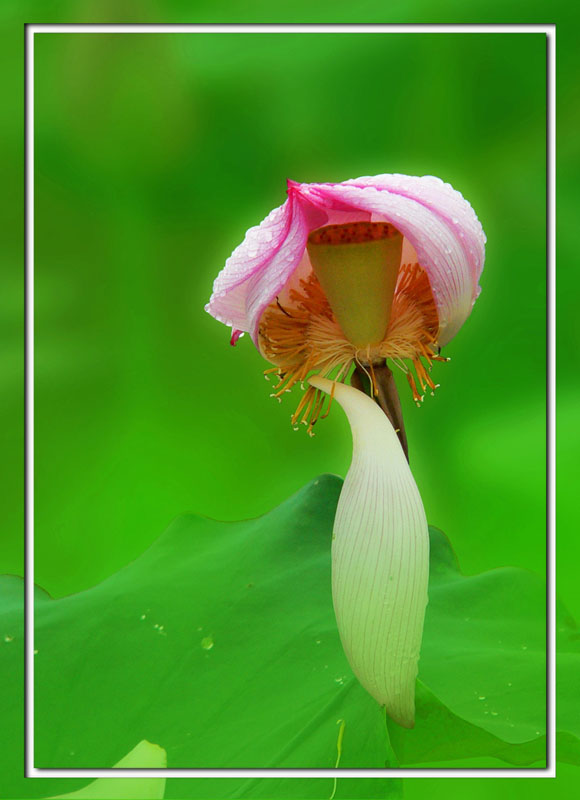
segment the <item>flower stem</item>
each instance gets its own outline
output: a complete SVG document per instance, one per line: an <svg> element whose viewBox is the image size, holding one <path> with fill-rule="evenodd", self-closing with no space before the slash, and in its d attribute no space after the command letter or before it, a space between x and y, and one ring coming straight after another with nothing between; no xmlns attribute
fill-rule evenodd
<svg viewBox="0 0 580 800"><path fill-rule="evenodd" d="M408 446L400 400L392 371L386 364L373 366L374 373L378 394L374 399L389 419L396 432L407 461L409 461ZM370 382L365 370L357 363L351 378L351 386L370 395Z"/></svg>

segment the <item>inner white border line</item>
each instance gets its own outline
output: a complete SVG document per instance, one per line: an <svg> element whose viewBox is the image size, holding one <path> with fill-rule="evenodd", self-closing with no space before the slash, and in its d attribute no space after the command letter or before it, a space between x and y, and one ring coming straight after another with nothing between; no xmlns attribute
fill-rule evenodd
<svg viewBox="0 0 580 800"><path fill-rule="evenodd" d="M94 24L29 24L25 27L26 61L26 175L26 212L25 264L27 296L26 301L26 552L25 560L26 676L25 707L26 732L25 755L25 778L81 777L86 778L136 778L213 778L217 777L238 778L262 777L302 778L352 778L361 777L384 778L489 778L518 777L556 778L555 759L555 421L555 92L555 61L556 25L466 25L346 24L310 25L294 24ZM34 318L34 34L42 33L297 33L384 33L388 34L447 33L544 33L547 39L548 95L548 165L548 355L548 512L549 534L548 540L549 582L548 607L549 634L548 639L548 767L541 769L377 769L163 769L44 769L34 767L34 450Z"/></svg>
<svg viewBox="0 0 580 800"><path fill-rule="evenodd" d="M208 24L31 24L27 27L34 33L191 33L292 33L296 32L307 33L547 33L555 32L555 25L533 24L525 25L511 24L502 25L484 24L479 25L459 24L326 24L253 24L248 23L230 24Z"/></svg>

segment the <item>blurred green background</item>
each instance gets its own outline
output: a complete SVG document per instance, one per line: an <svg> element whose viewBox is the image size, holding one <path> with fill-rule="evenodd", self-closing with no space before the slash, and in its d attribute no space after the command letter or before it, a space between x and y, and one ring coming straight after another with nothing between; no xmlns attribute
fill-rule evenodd
<svg viewBox="0 0 580 800"><path fill-rule="evenodd" d="M261 362L247 337L232 351L224 328L202 312L216 274L247 229L283 200L284 179L323 181L391 171L439 175L464 193L478 213L489 238L482 294L469 321L447 350L452 363L438 367L439 392L417 411L401 386L413 466L431 522L448 532L466 572L512 563L542 572L544 564L545 264L544 37L528 35L259 36L37 36L36 163L36 525L38 581L57 596L89 586L139 554L177 514L190 510L229 519L261 513L321 471L347 472L350 434L337 408L313 441L290 430L286 408L269 400ZM239 12L235 3L135 2L7 1L2 4L4 98L0 136L16 158L4 164L5 254L10 265L2 295L2 410L7 420L21 415L21 198L22 22L134 22L330 21L326 3L297 0L287 9L256 0ZM356 7L339 0L332 8L333 22L559 22L558 64L559 197L561 218L558 330L563 371L559 378L560 467L574 467L578 445L575 355L579 337L570 267L574 262L579 145L577 135L575 12L567 3L528 2L475 2L467 8L456 0L397 3L363 2ZM1 569L21 574L21 431L10 422L3 429L6 521ZM469 796L568 796L577 772L559 764L559 781L468 781ZM578 619L580 604L574 553L560 560L559 591ZM464 796L464 781L404 781L407 796ZM559 502L563 514L575 510L573 491ZM571 545L572 528L561 526L561 545ZM565 487L572 490L574 471L569 469Z"/></svg>
<svg viewBox="0 0 580 800"><path fill-rule="evenodd" d="M470 573L506 564L545 570L545 37L541 34L512 35L298 34L39 34L35 46L36 242L35 313L36 384L36 565L38 582L56 596L90 586L140 553L181 512L192 511L220 519L237 519L264 513L321 472L347 473L351 432L337 407L311 440L288 424L297 397L275 403L261 372L266 367L247 336L231 349L228 330L203 312L215 276L246 230L284 200L286 176L301 181L332 181L381 172L437 175L452 183L473 205L489 238L482 293L471 317L447 350L452 362L435 367L440 390L417 410L404 379L400 383L413 467L430 521L451 536L464 570Z"/></svg>

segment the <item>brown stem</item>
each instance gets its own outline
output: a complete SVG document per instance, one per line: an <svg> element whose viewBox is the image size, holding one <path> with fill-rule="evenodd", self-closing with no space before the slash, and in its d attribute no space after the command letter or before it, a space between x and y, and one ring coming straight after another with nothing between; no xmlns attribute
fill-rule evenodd
<svg viewBox="0 0 580 800"><path fill-rule="evenodd" d="M373 366L378 393L374 398L388 418L396 432L407 460L409 462L408 447L400 401L393 373L385 363L384 365ZM355 370L351 377L351 385L367 394L370 394L370 382L368 376L360 365L356 364Z"/></svg>

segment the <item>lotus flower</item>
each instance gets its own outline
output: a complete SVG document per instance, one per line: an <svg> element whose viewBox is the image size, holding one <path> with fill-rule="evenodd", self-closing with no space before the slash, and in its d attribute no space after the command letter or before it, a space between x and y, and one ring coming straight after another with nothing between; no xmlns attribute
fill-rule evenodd
<svg viewBox="0 0 580 800"><path fill-rule="evenodd" d="M346 413L353 432L353 459L340 496L333 532L332 561L333 602L342 643L350 663L361 683L397 723L410 728L414 723L414 693L427 597L428 569L428 529L422 502L406 459L406 444L398 397L388 362L405 372L417 405L422 402L425 390L437 388L430 375L433 362L441 360L440 348L451 340L468 317L479 292L478 280L483 267L485 237L475 213L459 193L437 178L384 175L332 184L300 184L288 181L288 200L250 231L217 277L207 311L232 328L231 344L247 331L279 377L273 394L279 399L298 382L306 389L291 420L306 424L310 435L327 399L335 397ZM372 398L362 393L366 374ZM354 363L350 386L344 385Z"/></svg>
<svg viewBox="0 0 580 800"><path fill-rule="evenodd" d="M376 371L387 359L405 373L417 404L421 403L426 389L436 390L430 372L433 361L442 360L439 349L450 341L466 320L479 293L478 281L483 267L485 237L475 213L459 192L433 176L382 175L355 179L336 184L300 184L288 180L288 199L258 226L249 230L242 244L233 253L216 279L207 311L232 328L231 343L235 344L243 332L248 332L279 378L273 394L279 398L297 382L302 385L312 371L344 381L354 363L368 374L375 397L380 395ZM324 394L309 386L292 418L293 425L303 421L310 433L322 411Z"/></svg>

